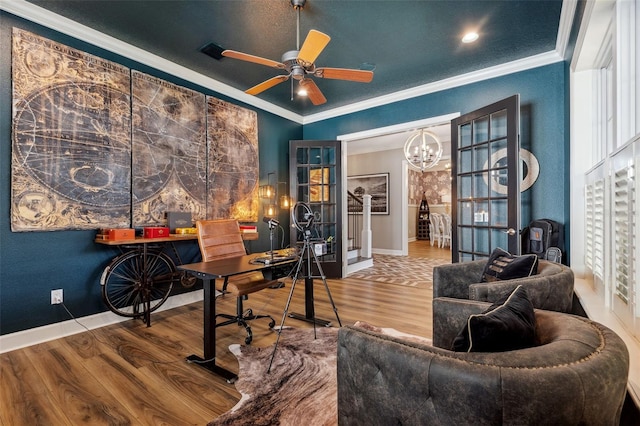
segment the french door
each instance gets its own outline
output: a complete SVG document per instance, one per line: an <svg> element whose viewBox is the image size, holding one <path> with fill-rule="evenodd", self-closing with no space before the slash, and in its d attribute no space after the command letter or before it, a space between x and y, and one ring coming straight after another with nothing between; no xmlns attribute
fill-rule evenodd
<svg viewBox="0 0 640 426"><path fill-rule="evenodd" d="M520 254L520 194L521 168L519 154L519 94L456 118L451 123L452 143L452 262L473 260L488 257L492 250L499 247L515 254Z"/></svg>
<svg viewBox="0 0 640 426"><path fill-rule="evenodd" d="M309 141L295 140L290 142L290 193L294 203L301 202L308 204L314 216L311 239L320 242L326 242L326 254L319 256L323 271L328 278L340 278L342 274L342 195L341 141ZM303 238L300 231L292 227L290 233L291 245L302 244Z"/></svg>

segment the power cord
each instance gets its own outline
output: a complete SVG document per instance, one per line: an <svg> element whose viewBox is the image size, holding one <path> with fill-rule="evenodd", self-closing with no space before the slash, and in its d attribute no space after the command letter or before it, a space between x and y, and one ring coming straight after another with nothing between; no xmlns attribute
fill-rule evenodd
<svg viewBox="0 0 640 426"><path fill-rule="evenodd" d="M101 339L90 329L85 325L80 322L72 313L64 303L63 301L58 304L62 306L70 317L74 321L88 332L91 337L100 343L111 348L114 352L119 353L118 349L108 342ZM164 361L159 361L146 357L140 357L140 359L146 360L153 364L172 364L182 362L182 360Z"/></svg>
<svg viewBox="0 0 640 426"><path fill-rule="evenodd" d="M110 346L110 344L100 339L93 331L83 324L75 317L64 303L65 302L61 302L58 304L60 304L71 318L74 321L83 328L97 341L107 346Z"/></svg>

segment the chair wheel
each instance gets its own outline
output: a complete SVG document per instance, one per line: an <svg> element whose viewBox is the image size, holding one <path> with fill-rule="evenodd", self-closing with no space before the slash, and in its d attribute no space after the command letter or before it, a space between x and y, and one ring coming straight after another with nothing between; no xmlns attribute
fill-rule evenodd
<svg viewBox="0 0 640 426"><path fill-rule="evenodd" d="M252 341L252 333L250 329L247 329L247 334L248 334L246 338L245 337L245 342L248 346Z"/></svg>
<svg viewBox="0 0 640 426"><path fill-rule="evenodd" d="M273 329L275 325L275 320L272 319L269 323L268 325L270 329Z"/></svg>

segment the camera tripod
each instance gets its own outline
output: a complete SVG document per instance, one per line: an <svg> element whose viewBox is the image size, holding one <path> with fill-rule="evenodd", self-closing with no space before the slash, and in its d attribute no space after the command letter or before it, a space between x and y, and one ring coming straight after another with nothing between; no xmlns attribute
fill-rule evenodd
<svg viewBox="0 0 640 426"><path fill-rule="evenodd" d="M269 365L267 373L269 373L276 353L280 337L285 321L295 288L296 283L299 278L304 265L306 264L304 277L306 281L315 278L321 278L326 289L330 302L335 314L340 327L342 326L337 309L333 300L322 268L311 242L311 233L308 228L311 222L302 230L304 237L304 244L297 263L294 267L295 271L290 291L283 314L281 324L277 332L278 334ZM313 277L312 266L312 257L320 275ZM315 314L312 320L314 329L314 340L317 336Z"/></svg>

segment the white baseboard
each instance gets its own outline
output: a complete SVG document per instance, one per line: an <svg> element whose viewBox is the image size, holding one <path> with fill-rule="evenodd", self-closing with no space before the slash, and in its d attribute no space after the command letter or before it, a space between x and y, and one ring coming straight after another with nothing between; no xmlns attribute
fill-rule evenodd
<svg viewBox="0 0 640 426"><path fill-rule="evenodd" d="M373 260L374 259L370 258L353 264L349 264L347 267L347 276L352 273L358 272L359 271L373 266Z"/></svg>
<svg viewBox="0 0 640 426"><path fill-rule="evenodd" d="M372 253L376 254L380 254L397 256L401 256L403 255L402 250L394 250L388 249L372 248Z"/></svg>
<svg viewBox="0 0 640 426"><path fill-rule="evenodd" d="M77 321L73 319L4 335L0 336L0 353L3 353L68 336L87 331L82 325L90 330L125 321L131 320L131 318L119 316L110 311L107 311L96 314L78 318ZM203 300L203 290L197 290L190 292L169 297L161 307L153 313L170 309ZM59 309L64 309L61 305Z"/></svg>

